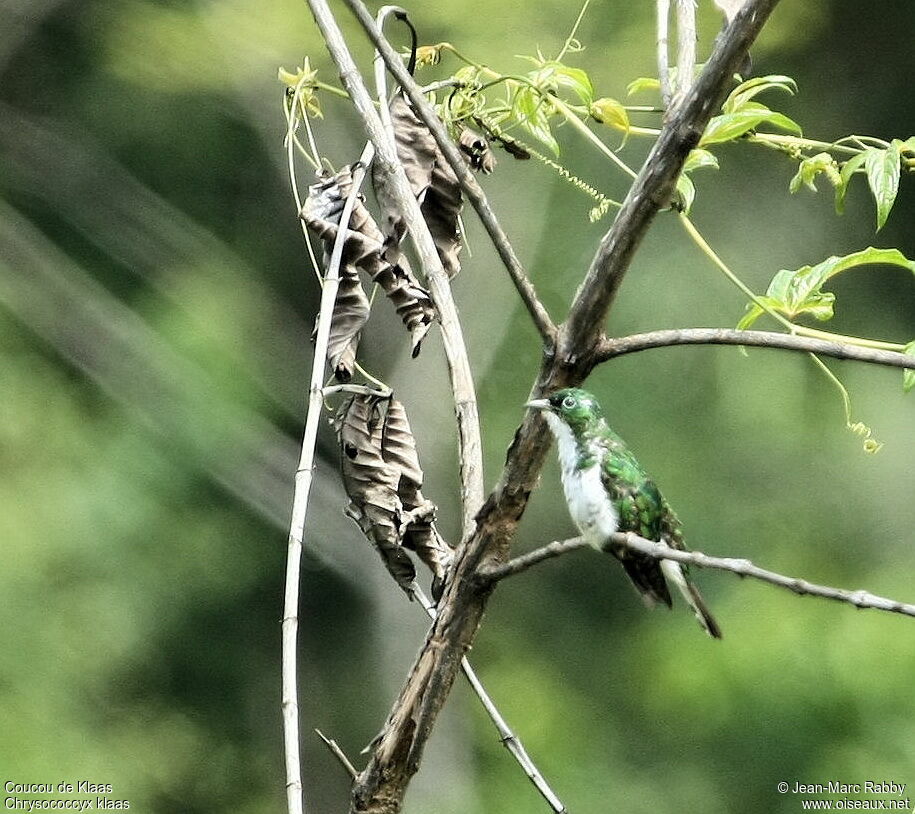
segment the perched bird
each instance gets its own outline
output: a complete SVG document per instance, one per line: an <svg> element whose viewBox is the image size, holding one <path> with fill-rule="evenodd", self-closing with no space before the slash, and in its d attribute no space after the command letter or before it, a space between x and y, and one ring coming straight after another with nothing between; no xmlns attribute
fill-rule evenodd
<svg viewBox="0 0 915 814"><path fill-rule="evenodd" d="M557 441L564 492L571 516L586 541L601 551L614 532L632 532L650 540L663 542L673 548L684 549L680 522L656 486L618 435L610 429L594 396L579 388L564 388L546 398L529 401L526 406L541 410ZM668 580L677 587L707 633L714 638L721 638L721 631L682 564L669 560L659 560L629 549L618 547L612 550L647 605L652 606L659 602L672 606Z"/></svg>

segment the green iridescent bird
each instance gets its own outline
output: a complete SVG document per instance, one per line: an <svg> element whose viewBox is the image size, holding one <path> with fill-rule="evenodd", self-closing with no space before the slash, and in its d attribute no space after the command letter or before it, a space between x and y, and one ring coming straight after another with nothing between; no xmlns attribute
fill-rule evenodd
<svg viewBox="0 0 915 814"><path fill-rule="evenodd" d="M615 531L631 532L653 541L661 541L674 548L685 550L680 522L656 486L618 435L610 429L594 396L579 388L566 388L555 392L548 397L527 402L528 406L542 411L557 441L563 487L571 516L586 541L600 550ZM694 612L701 626L712 637L721 638L721 631L683 565L672 560L659 560L629 549L613 549L615 555L648 606L661 602L670 607L672 603L668 582L676 586Z"/></svg>

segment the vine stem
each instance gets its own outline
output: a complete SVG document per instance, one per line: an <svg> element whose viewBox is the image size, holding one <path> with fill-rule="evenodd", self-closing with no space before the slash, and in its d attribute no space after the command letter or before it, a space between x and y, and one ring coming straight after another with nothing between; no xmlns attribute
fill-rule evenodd
<svg viewBox="0 0 915 814"><path fill-rule="evenodd" d="M333 309L339 286L339 268L350 219L363 181L374 154L373 145L367 144L353 173L352 186L345 202L330 260L323 279L317 330L308 399L308 407L300 457L296 472L291 523L288 541L282 636L282 708L286 771L287 810L291 814L303 814L303 791L301 775L298 692L297 687L297 645L300 569L308 502L313 478L316 440L323 404L323 374L327 354Z"/></svg>

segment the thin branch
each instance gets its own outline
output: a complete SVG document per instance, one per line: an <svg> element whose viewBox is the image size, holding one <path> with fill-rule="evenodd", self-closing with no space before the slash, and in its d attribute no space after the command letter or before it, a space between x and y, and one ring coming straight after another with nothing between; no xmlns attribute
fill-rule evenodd
<svg viewBox="0 0 915 814"><path fill-rule="evenodd" d="M376 168L389 185L406 221L415 245L439 316L444 347L450 375L459 435L459 459L462 497L463 536L467 537L474 529L474 518L484 498L482 455L478 410L472 375L462 331L447 275L397 154L395 145L389 139L358 69L326 0L306 0L368 136L376 148Z"/></svg>
<svg viewBox="0 0 915 814"><path fill-rule="evenodd" d="M482 580L489 582L494 582L522 572L543 561L555 558L570 552L589 547L588 543L582 537L576 537L561 541L555 541L501 564L482 568L478 572L478 577Z"/></svg>
<svg viewBox="0 0 915 814"><path fill-rule="evenodd" d="M657 52L657 66L661 97L664 106L668 111L672 109L671 104L672 97L670 85L669 60L669 18L670 0L656 0Z"/></svg>
<svg viewBox="0 0 915 814"><path fill-rule="evenodd" d="M319 730L315 728L315 732L341 764L353 781L358 777L358 772L336 741L328 738Z"/></svg>
<svg viewBox="0 0 915 814"><path fill-rule="evenodd" d="M339 285L339 270L350 218L374 151L371 145L367 145L353 173L352 185L340 217L340 224L323 282L314 353L307 414L299 463L295 475L295 484L287 554L284 612L282 622L282 705L286 767L287 807L289 814L303 814L303 794L301 778L296 664L300 567L307 507L313 478L315 447L323 404L323 377L334 305Z"/></svg>
<svg viewBox="0 0 915 814"><path fill-rule="evenodd" d="M661 330L615 338L604 339L600 344L596 353L597 362L602 362L624 355L644 350L682 345L728 345L779 349L820 354L843 360L852 360L907 369L915 369L915 357L902 353L869 348L843 343L776 332L714 328L686 328Z"/></svg>
<svg viewBox="0 0 915 814"><path fill-rule="evenodd" d="M347 4L380 54L389 70L402 87L418 115L430 130L439 148L455 173L463 189L488 233L544 343L551 346L556 330L548 313L538 297L534 288L514 250L491 208L485 195L438 116L423 94L422 90L404 67L402 60L380 31L361 0L345 0Z"/></svg>
<svg viewBox="0 0 915 814"><path fill-rule="evenodd" d="M550 787L527 753L521 741L513 732L486 691L467 658L463 656L460 668L498 731L502 743L512 755L545 800L556 814L567 814L567 809ZM435 608L421 590L417 589L415 593L428 616L434 621L436 617Z"/></svg>
<svg viewBox="0 0 915 814"><path fill-rule="evenodd" d="M678 43L677 72L677 88L674 100L674 105L678 104L686 95L692 83L696 60L696 44L697 40L696 17L696 0L676 0L677 33Z"/></svg>
<svg viewBox="0 0 915 814"><path fill-rule="evenodd" d="M852 591L814 583L768 570L755 565L749 559L715 557L696 551L685 551L672 548L661 542L651 541L631 533L615 533L604 548L618 547L630 549L654 558L671 560L701 568L707 568L731 572L741 577L750 577L791 591L796 594L822 598L850 604L860 609L873 609L915 617L915 605L875 595L863 590ZM480 572L480 577L493 582L523 572L537 563L589 546L578 538L561 542L555 542L513 559L503 565L492 567Z"/></svg>

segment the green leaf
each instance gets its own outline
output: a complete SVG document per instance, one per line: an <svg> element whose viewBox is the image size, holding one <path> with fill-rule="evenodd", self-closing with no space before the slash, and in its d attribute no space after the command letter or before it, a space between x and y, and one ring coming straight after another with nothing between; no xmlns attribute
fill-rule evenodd
<svg viewBox="0 0 915 814"><path fill-rule="evenodd" d="M915 370L911 369L905 369L903 375L903 386L904 392L908 392L915 388ZM903 353L915 357L915 340L905 346Z"/></svg>
<svg viewBox="0 0 915 814"><path fill-rule="evenodd" d="M695 198L696 192L695 186L689 176L684 173L681 174L676 183L676 189L680 199L680 204L681 210L684 214L689 215Z"/></svg>
<svg viewBox="0 0 915 814"><path fill-rule="evenodd" d="M722 106L723 112L730 113L741 109L758 94L768 90L780 90L793 95L797 92L797 86L794 80L790 77L782 75L770 75L751 79L744 82L732 91Z"/></svg>
<svg viewBox="0 0 915 814"><path fill-rule="evenodd" d="M724 113L712 118L700 142L700 146L731 141L740 137L764 123L768 123L778 128L799 135L803 134L800 127L791 119L760 104L749 101L742 109L727 113Z"/></svg>
<svg viewBox="0 0 915 814"><path fill-rule="evenodd" d="M649 77L640 77L630 82L627 88L627 95L630 96L640 92L649 90L656 91L660 91L660 82L658 79Z"/></svg>
<svg viewBox="0 0 915 814"><path fill-rule="evenodd" d="M717 157L709 151L701 148L697 148L690 151L684 164L683 171L685 173L704 168L719 169L719 165Z"/></svg>
<svg viewBox="0 0 915 814"><path fill-rule="evenodd" d="M802 185L816 192L815 178L824 172L834 186L838 187L841 182L841 178L838 165L830 154L826 152L822 152L803 159L800 164L797 172L789 184L789 190L793 194L799 191Z"/></svg>
<svg viewBox="0 0 915 814"><path fill-rule="evenodd" d="M737 330L745 330L751 327L756 321L760 317L765 313L765 309L761 305L754 302L746 305L747 312L736 326ZM773 310L780 311L780 302L771 298L763 296L756 298L758 302L764 304Z"/></svg>
<svg viewBox="0 0 915 814"><path fill-rule="evenodd" d="M794 271L782 270L775 275L767 291L767 296L778 303L778 309L791 320L802 314L808 314L819 320L824 321L832 318L835 295L821 291L821 287L831 278L844 271L863 265L885 264L903 267L915 273L915 261L908 260L898 249L884 249L869 247L861 251L844 256L832 256L814 266L804 266Z"/></svg>
<svg viewBox="0 0 915 814"><path fill-rule="evenodd" d="M802 315L807 315L821 321L830 320L834 314L835 294L822 291L822 286L833 277L842 272L859 266L880 264L900 266L915 274L915 261L909 260L899 250L869 247L861 251L844 256L832 256L813 266L804 266L795 270L781 270L775 274L764 296L758 298L759 302L793 320ZM748 329L764 312L764 308L752 302L747 307L747 312L737 325L738 330Z"/></svg>
<svg viewBox="0 0 915 814"><path fill-rule="evenodd" d="M559 145L552 133L549 120L549 115L546 104L540 95L532 88L524 86L518 89L512 100L512 116L537 139L546 145L558 156L560 152Z"/></svg>
<svg viewBox="0 0 915 814"><path fill-rule="evenodd" d="M852 177L864 164L865 157L862 153L854 156L843 164L840 171L840 183L836 186L835 195L835 205L836 213L840 215L844 213L845 201L848 185Z"/></svg>
<svg viewBox="0 0 915 814"><path fill-rule="evenodd" d="M864 154L864 164L869 185L876 203L876 214L877 230L879 231L885 223L894 204L898 189L900 174L900 144L899 140L894 140L887 149L871 148L867 149Z"/></svg>
<svg viewBox="0 0 915 814"><path fill-rule="evenodd" d="M589 114L597 121L628 133L630 126L630 122L628 114L623 105L617 100L612 98L604 97L593 102L589 108Z"/></svg>

